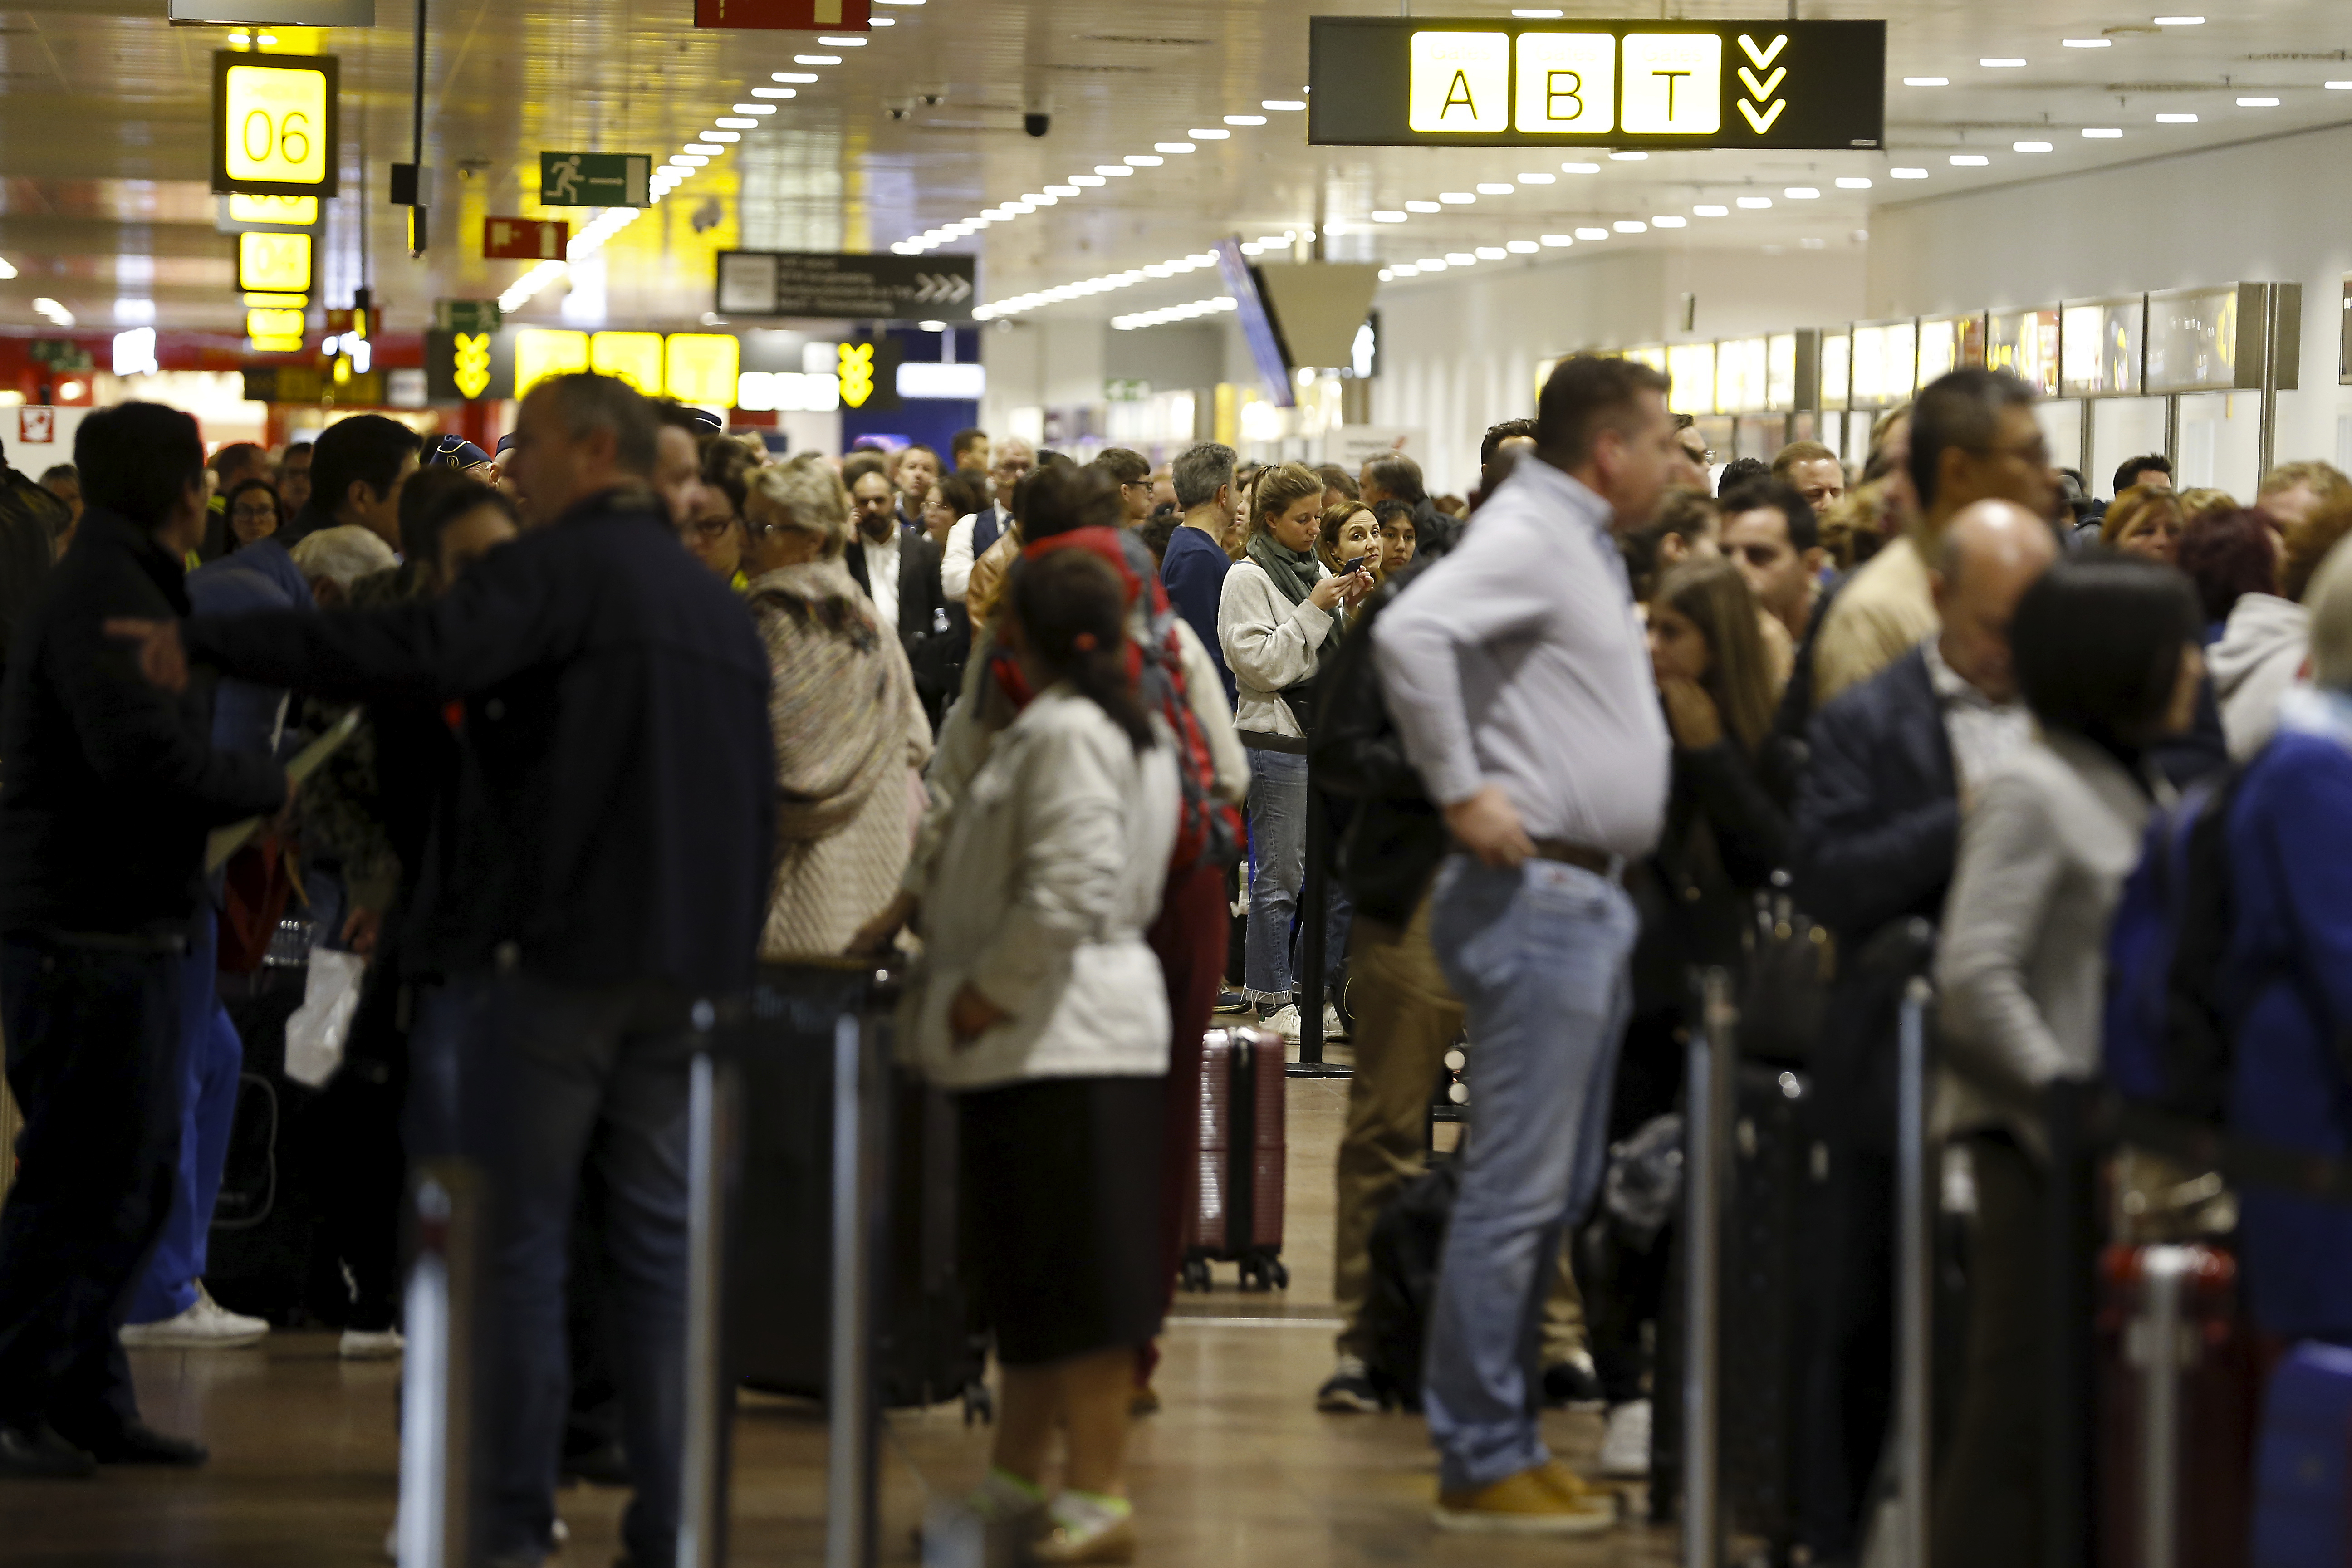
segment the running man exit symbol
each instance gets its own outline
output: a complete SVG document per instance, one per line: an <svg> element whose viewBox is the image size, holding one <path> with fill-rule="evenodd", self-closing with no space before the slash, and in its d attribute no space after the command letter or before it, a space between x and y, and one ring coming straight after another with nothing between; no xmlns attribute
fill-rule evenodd
<svg viewBox="0 0 2352 1568"><path fill-rule="evenodd" d="M1787 100L1771 97L1787 75L1787 67L1771 68L1769 75L1759 79L1748 66L1741 66L1738 74L1748 96L1738 102L1739 110L1758 135L1767 132L1787 106ZM1769 68L1789 42L1787 34L1775 36L1768 47L1759 48L1750 35L1741 34L1737 40L1757 70Z"/></svg>

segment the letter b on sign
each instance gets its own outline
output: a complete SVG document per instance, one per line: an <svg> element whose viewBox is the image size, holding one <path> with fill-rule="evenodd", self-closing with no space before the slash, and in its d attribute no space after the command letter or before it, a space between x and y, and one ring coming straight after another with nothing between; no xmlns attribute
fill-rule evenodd
<svg viewBox="0 0 2352 1568"><path fill-rule="evenodd" d="M1498 32L1416 32L1412 36L1408 122L1412 131L1420 132L1495 133L1509 129L1510 35Z"/></svg>
<svg viewBox="0 0 2352 1568"><path fill-rule="evenodd" d="M1528 32L1517 38L1516 129L1524 133L1601 134L1614 129L1616 38L1611 34Z"/></svg>

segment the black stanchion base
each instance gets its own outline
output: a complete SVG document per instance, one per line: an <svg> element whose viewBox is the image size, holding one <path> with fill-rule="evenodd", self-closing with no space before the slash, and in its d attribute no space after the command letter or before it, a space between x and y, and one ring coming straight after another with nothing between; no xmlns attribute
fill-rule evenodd
<svg viewBox="0 0 2352 1568"><path fill-rule="evenodd" d="M1286 1076L1293 1078L1323 1079L1345 1079L1352 1077L1352 1068L1347 1065L1329 1062L1288 1062L1286 1066Z"/></svg>

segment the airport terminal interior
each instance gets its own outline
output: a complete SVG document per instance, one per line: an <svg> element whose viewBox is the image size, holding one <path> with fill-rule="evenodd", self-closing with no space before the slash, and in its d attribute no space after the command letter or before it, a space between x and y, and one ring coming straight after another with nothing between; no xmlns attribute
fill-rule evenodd
<svg viewBox="0 0 2352 1568"><path fill-rule="evenodd" d="M0 1563L37 1568L480 1568L1134 1563L1175 1567L2294 1568L2352 1553L2352 5L2284 0L0 0Z"/></svg>

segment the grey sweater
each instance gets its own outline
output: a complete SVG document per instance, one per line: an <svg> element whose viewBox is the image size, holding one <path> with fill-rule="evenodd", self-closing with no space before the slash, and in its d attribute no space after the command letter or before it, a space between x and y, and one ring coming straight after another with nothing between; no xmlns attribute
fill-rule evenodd
<svg viewBox="0 0 2352 1568"><path fill-rule="evenodd" d="M2152 805L2150 797L2110 753L2074 734L2041 732L1986 776L1963 822L1955 879L1948 899L1937 966L1945 1061L1936 1121L1947 1134L2001 1126L2038 1153L2045 1145L2033 1110L2037 1090L2054 1079L2088 1077L2098 1066L2108 930L2123 880L2137 863Z"/></svg>

